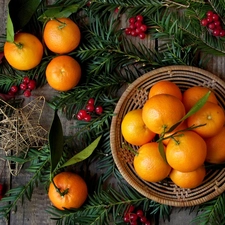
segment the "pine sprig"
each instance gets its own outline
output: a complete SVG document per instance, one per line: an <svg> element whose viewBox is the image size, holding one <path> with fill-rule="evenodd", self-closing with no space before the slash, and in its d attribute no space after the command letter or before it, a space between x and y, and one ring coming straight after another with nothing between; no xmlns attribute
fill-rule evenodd
<svg viewBox="0 0 225 225"><path fill-rule="evenodd" d="M215 198L214 199L202 204L199 208L198 210L198 214L193 220L193 222L198 222L198 224L205 225L219 225L224 224L225 220L224 214L225 210L225 193L222 193L222 194Z"/></svg>

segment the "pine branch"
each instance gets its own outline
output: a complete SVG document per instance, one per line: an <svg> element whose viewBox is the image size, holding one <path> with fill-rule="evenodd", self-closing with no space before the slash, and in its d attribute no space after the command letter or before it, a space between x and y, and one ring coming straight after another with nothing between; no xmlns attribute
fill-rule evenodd
<svg viewBox="0 0 225 225"><path fill-rule="evenodd" d="M224 224L225 218L224 219L225 205L225 192L214 199L202 204L199 208L198 211L198 215L193 220L193 222L197 222L202 225L219 225Z"/></svg>

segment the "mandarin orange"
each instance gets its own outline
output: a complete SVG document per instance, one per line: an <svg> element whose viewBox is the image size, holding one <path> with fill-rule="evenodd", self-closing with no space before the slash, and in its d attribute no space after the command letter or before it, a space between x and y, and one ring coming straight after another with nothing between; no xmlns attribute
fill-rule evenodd
<svg viewBox="0 0 225 225"><path fill-rule="evenodd" d="M142 117L144 122L149 129L155 133L160 134L161 134L167 131L175 124L182 119L185 114L185 109L183 103L177 98L171 95L165 94L160 94L152 97L146 101L143 107Z"/></svg>
<svg viewBox="0 0 225 225"><path fill-rule="evenodd" d="M203 138L199 135L193 131L184 131L180 133L179 133L171 139L170 140L167 145L166 150L166 156L168 164L174 169L175 169L182 172L190 172L195 170L203 164L206 158L207 150L206 144Z"/></svg>
<svg viewBox="0 0 225 225"><path fill-rule="evenodd" d="M159 144L155 142L150 142L152 143L148 143L141 146L138 151L134 158L134 168L139 177L146 181L151 182L157 182L162 180L166 178L169 174L171 170L171 168L166 162L161 155L159 151Z"/></svg>

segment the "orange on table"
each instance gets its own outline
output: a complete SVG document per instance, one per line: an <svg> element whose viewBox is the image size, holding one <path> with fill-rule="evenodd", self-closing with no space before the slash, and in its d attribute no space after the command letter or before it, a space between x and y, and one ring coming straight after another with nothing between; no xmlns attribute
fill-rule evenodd
<svg viewBox="0 0 225 225"><path fill-rule="evenodd" d="M155 133L160 134L165 132L169 130L171 126L172 126L177 123L180 119L182 119L185 114L185 109L183 103L177 98L171 95L165 94L160 94L152 97L146 101L143 107L143 111L142 114L143 120L147 127Z"/></svg>
<svg viewBox="0 0 225 225"><path fill-rule="evenodd" d="M169 94L174 96L181 100L182 100L182 93L178 85L171 81L167 80L162 80L160 81L159 81L152 86L149 92L149 96L148 97L150 98L155 95L162 94Z"/></svg>
<svg viewBox="0 0 225 225"><path fill-rule="evenodd" d="M171 170L171 168L167 163L162 157L159 151L159 144L156 142L153 142L142 145L139 149L138 152L135 156L134 159L134 168L139 177L146 181L151 182L157 182L162 180L166 178L169 174Z"/></svg>
<svg viewBox="0 0 225 225"><path fill-rule="evenodd" d="M46 45L52 52L62 54L68 53L72 51L77 48L80 42L81 36L80 30L76 23L70 19L68 18L54 18L56 19L49 20L46 24L44 28L43 34L43 38Z"/></svg>
<svg viewBox="0 0 225 225"><path fill-rule="evenodd" d="M212 103L218 104L218 101L215 94L214 94L212 90L206 87L198 86L194 86L189 88L183 92L183 96L182 101L185 107L187 113L195 104L196 104L198 100L199 100L210 91L212 91L211 92L207 100L207 101L214 102Z"/></svg>
<svg viewBox="0 0 225 225"><path fill-rule="evenodd" d="M128 112L124 117L121 124L121 131L124 138L128 143L135 145L142 145L146 143L151 141L155 136L155 133L148 129L144 123L142 117L142 109L136 109Z"/></svg>
<svg viewBox="0 0 225 225"><path fill-rule="evenodd" d="M165 133L164 137L167 139L163 139L162 141L164 145L167 145L171 138L166 138L167 137L174 134L176 132L181 131L187 128L187 125L186 120L184 121L177 127L171 132L167 133Z"/></svg>
<svg viewBox="0 0 225 225"><path fill-rule="evenodd" d="M58 174L53 178L54 184L51 181L48 192L48 196L53 205L57 208L61 210L64 210L64 208L69 209L76 208L80 208L83 204L87 198L88 194L88 189L86 183L82 177L77 174L70 172L62 172Z"/></svg>
<svg viewBox="0 0 225 225"><path fill-rule="evenodd" d="M4 54L6 59L10 65L16 69L21 70L29 70L35 67L41 62L43 54L43 46L39 39L35 36L34 35L29 33L20 32L14 35L14 42L5 42L4 47Z"/></svg>
<svg viewBox="0 0 225 225"><path fill-rule="evenodd" d="M205 160L207 152L207 149L206 144L203 138L199 135L193 131L185 131L180 133L175 137L168 142L166 149L166 156L168 164L174 169L175 169L182 172L190 172L195 170L203 164Z"/></svg>
<svg viewBox="0 0 225 225"><path fill-rule="evenodd" d="M60 91L67 91L73 88L79 83L81 76L81 68L79 64L75 59L70 56L66 55L61 55L52 59L47 66L46 71L46 78L48 82L49 85L54 89Z"/></svg>
<svg viewBox="0 0 225 225"><path fill-rule="evenodd" d="M206 170L204 165L202 165L195 170L190 172L181 172L177 170L173 169L170 174L169 176L174 183L178 186L182 188L190 188L188 189L199 187L197 186L201 185L204 179L206 174Z"/></svg>
<svg viewBox="0 0 225 225"><path fill-rule="evenodd" d="M224 125L219 133L218 133L214 136L210 138L205 139L205 140L207 147L207 151L206 162L218 164L223 163L225 162L225 139L224 141L225 135L225 125Z"/></svg>
<svg viewBox="0 0 225 225"><path fill-rule="evenodd" d="M194 131L204 138L208 138L213 136L217 134L221 130L223 126L225 121L225 117L223 108L217 104L210 102L206 102L201 109L199 109L196 113L191 116L187 118L187 123L188 127L192 126L193 125L197 126L205 124L204 126L201 126L194 129Z"/></svg>

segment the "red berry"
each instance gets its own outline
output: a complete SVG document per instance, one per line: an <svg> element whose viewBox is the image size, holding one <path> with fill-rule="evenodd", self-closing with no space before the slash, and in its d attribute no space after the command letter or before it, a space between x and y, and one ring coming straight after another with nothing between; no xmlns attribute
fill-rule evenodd
<svg viewBox="0 0 225 225"><path fill-rule="evenodd" d="M95 99L94 98L90 98L87 103L87 104L91 104L94 105Z"/></svg>
<svg viewBox="0 0 225 225"><path fill-rule="evenodd" d="M76 116L78 120L83 120L83 117L79 114L76 115Z"/></svg>
<svg viewBox="0 0 225 225"><path fill-rule="evenodd" d="M137 210L136 214L137 214L138 217L142 217L144 214L142 210Z"/></svg>
<svg viewBox="0 0 225 225"><path fill-rule="evenodd" d="M93 112L95 109L94 105L92 104L87 104L86 106L86 110L89 112Z"/></svg>
<svg viewBox="0 0 225 225"><path fill-rule="evenodd" d="M144 225L151 225L150 221L146 221Z"/></svg>
<svg viewBox="0 0 225 225"><path fill-rule="evenodd" d="M130 216L127 212L127 214L125 214L124 219L123 217L124 222L130 222Z"/></svg>
<svg viewBox="0 0 225 225"><path fill-rule="evenodd" d="M208 20L206 19L202 19L200 22L202 26L207 26L208 22Z"/></svg>
<svg viewBox="0 0 225 225"><path fill-rule="evenodd" d="M219 36L220 34L220 29L215 29L213 32L214 37L215 36Z"/></svg>
<svg viewBox="0 0 225 225"><path fill-rule="evenodd" d="M92 115L88 114L83 118L84 121L89 122L91 120L91 116Z"/></svg>
<svg viewBox="0 0 225 225"><path fill-rule="evenodd" d="M132 30L134 30L136 28L135 24L130 24L129 28Z"/></svg>
<svg viewBox="0 0 225 225"><path fill-rule="evenodd" d="M215 28L215 24L213 23L209 23L208 26L209 29L213 30Z"/></svg>
<svg viewBox="0 0 225 225"><path fill-rule="evenodd" d="M31 91L28 89L24 91L23 95L26 97L30 97L31 95Z"/></svg>
<svg viewBox="0 0 225 225"><path fill-rule="evenodd" d="M138 225L137 221L132 221L131 220L130 225Z"/></svg>
<svg viewBox="0 0 225 225"><path fill-rule="evenodd" d="M101 115L103 111L103 110L102 106L97 106L95 109L96 114Z"/></svg>
<svg viewBox="0 0 225 225"><path fill-rule="evenodd" d="M141 15L137 15L136 18L136 20L142 22L143 20L143 16Z"/></svg>
<svg viewBox="0 0 225 225"><path fill-rule="evenodd" d="M145 216L142 216L140 219L141 222L144 223L148 220L147 219Z"/></svg>
<svg viewBox="0 0 225 225"><path fill-rule="evenodd" d="M81 120L84 119L84 118L87 114L86 110L82 109L78 111L77 115L80 119L81 117ZM79 115L80 116L78 116L78 115Z"/></svg>
<svg viewBox="0 0 225 225"><path fill-rule="evenodd" d="M116 13L120 12L119 11L119 7L118 7L113 11Z"/></svg>
<svg viewBox="0 0 225 225"><path fill-rule="evenodd" d="M212 17L213 21L218 21L219 20L219 16L218 15L214 13Z"/></svg>
<svg viewBox="0 0 225 225"><path fill-rule="evenodd" d="M135 30L138 35L143 32L141 30L140 28L136 28Z"/></svg>
<svg viewBox="0 0 225 225"><path fill-rule="evenodd" d="M23 79L23 83L29 83L30 79L29 77L25 76Z"/></svg>
<svg viewBox="0 0 225 225"><path fill-rule="evenodd" d="M21 91L22 90L26 90L27 88L27 84L25 83L21 83L20 86Z"/></svg>
<svg viewBox="0 0 225 225"><path fill-rule="evenodd" d="M129 22L130 24L134 24L136 21L135 17L131 17L130 19L129 17Z"/></svg>
<svg viewBox="0 0 225 225"><path fill-rule="evenodd" d="M131 32L131 36L136 37L137 35L136 30L132 30Z"/></svg>
<svg viewBox="0 0 225 225"><path fill-rule="evenodd" d="M212 17L214 13L212 12L214 11L209 11L206 13L207 17Z"/></svg>
<svg viewBox="0 0 225 225"><path fill-rule="evenodd" d="M140 28L144 33L147 29L147 26L144 24L143 23L140 27Z"/></svg>
<svg viewBox="0 0 225 225"><path fill-rule="evenodd" d="M143 32L139 34L139 38L142 39L144 39L146 37L145 32L144 34Z"/></svg>
<svg viewBox="0 0 225 225"><path fill-rule="evenodd" d="M133 213L131 213L130 216L130 220L132 221L136 221L138 218L137 214Z"/></svg>
<svg viewBox="0 0 225 225"><path fill-rule="evenodd" d="M219 20L217 21L215 21L214 24L216 27L220 26L221 24Z"/></svg>
<svg viewBox="0 0 225 225"><path fill-rule="evenodd" d="M209 17L206 19L208 23L209 23L213 22L213 18L211 17Z"/></svg>
<svg viewBox="0 0 225 225"><path fill-rule="evenodd" d="M8 95L14 97L15 96L15 92L12 92L10 89L8 92Z"/></svg>
<svg viewBox="0 0 225 225"><path fill-rule="evenodd" d="M220 34L219 35L220 37L224 37L225 35L225 30L220 30Z"/></svg>
<svg viewBox="0 0 225 225"><path fill-rule="evenodd" d="M17 93L18 91L18 87L16 85L12 85L14 86L11 86L10 91L14 93Z"/></svg>
<svg viewBox="0 0 225 225"><path fill-rule="evenodd" d="M128 209L129 214L130 213L134 211L135 207L132 205L130 205Z"/></svg>
<svg viewBox="0 0 225 225"><path fill-rule="evenodd" d="M36 87L36 81L34 80L30 80L27 86L30 90L34 90Z"/></svg>
<svg viewBox="0 0 225 225"><path fill-rule="evenodd" d="M131 33L131 28L127 27L129 28L125 28L125 33L126 35L130 35Z"/></svg>
<svg viewBox="0 0 225 225"><path fill-rule="evenodd" d="M140 28L142 26L142 22L140 21L139 21L135 22L135 24L136 28Z"/></svg>

